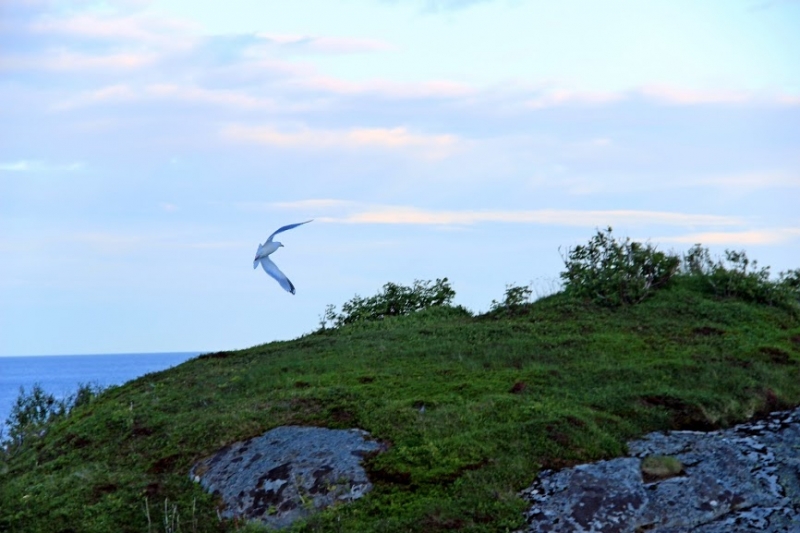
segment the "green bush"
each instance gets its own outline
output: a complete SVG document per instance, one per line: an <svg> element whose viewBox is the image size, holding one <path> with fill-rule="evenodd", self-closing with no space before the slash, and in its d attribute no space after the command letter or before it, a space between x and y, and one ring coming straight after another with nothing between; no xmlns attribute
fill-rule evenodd
<svg viewBox="0 0 800 533"><path fill-rule="evenodd" d="M52 423L67 416L77 407L90 403L102 390L101 386L88 384L79 384L77 392L59 401L53 394L45 392L39 383L35 383L28 393L24 387L20 387L19 394L6 421L7 436L0 435L0 455L12 453L20 448L31 439L42 435Z"/></svg>
<svg viewBox="0 0 800 533"><path fill-rule="evenodd" d="M758 267L757 261L749 259L744 251L725 250L725 258L713 260L708 249L696 243L684 256L682 270L684 274L701 280L705 288L718 297L737 298L747 301L786 307L796 306L800 293L800 268L780 273L777 280L770 279L770 267Z"/></svg>
<svg viewBox="0 0 800 533"><path fill-rule="evenodd" d="M506 286L503 301L492 300L489 312L496 315L504 313L510 315L518 314L525 305L531 303L533 291L530 285L524 286L510 284Z"/></svg>
<svg viewBox="0 0 800 533"><path fill-rule="evenodd" d="M455 296L455 292L450 285L446 277L435 282L415 280L412 286L405 286L393 283L386 283L381 292L373 296L366 298L357 295L342 305L341 313L337 313L334 305L328 305L320 321L321 330L330 324L335 328L360 322L381 320L385 317L407 315L425 309L442 306L449 306Z"/></svg>
<svg viewBox="0 0 800 533"><path fill-rule="evenodd" d="M566 293L576 297L588 299L600 305L613 306L639 303L658 289L664 287L677 272L681 262L678 256L658 251L654 246L633 241L628 238L619 241L612 234L612 227L605 230L598 230L595 236L585 245L568 248L566 256L562 255L566 269L560 274Z"/></svg>

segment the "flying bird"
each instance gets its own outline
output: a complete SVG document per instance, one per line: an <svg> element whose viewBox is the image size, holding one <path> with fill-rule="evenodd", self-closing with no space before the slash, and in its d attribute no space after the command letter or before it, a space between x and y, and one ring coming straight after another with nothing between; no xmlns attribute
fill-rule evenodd
<svg viewBox="0 0 800 533"><path fill-rule="evenodd" d="M284 289L292 294L295 294L295 287L291 282L269 258L268 256L284 245L281 243L273 240L274 236L280 233L304 224L311 222L312 220L308 221L292 224L281 227L269 236L265 243L259 245L254 259L253 268L257 268L259 262L266 273L276 280Z"/></svg>

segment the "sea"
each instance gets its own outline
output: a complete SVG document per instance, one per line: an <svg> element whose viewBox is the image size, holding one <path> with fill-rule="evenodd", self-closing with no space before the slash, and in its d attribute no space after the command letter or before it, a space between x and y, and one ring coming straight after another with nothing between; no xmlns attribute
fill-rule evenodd
<svg viewBox="0 0 800 533"><path fill-rule="evenodd" d="M58 399L63 399L76 392L80 384L90 384L105 387L122 384L143 375L173 367L205 352L171 352L167 353L140 353L116 354L0 357L0 428L4 428L22 386L29 393L35 384L39 384L46 393L52 394Z"/></svg>

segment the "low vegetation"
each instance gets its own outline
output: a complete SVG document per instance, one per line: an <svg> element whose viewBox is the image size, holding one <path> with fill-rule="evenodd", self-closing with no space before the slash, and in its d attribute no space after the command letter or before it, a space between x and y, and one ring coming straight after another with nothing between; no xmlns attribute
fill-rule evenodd
<svg viewBox="0 0 800 533"><path fill-rule="evenodd" d="M285 424L307 424L336 428L361 427L390 446L366 463L375 488L368 496L350 505L333 507L293 528L293 532L511 531L521 526L524 503L517 495L540 471L624 454L626 441L650 431L674 428L708 429L725 426L774 410L800 404L800 270L786 272L773 279L740 251L716 261L699 245L684 255L656 251L651 245L616 239L610 229L599 231L588 245L566 250L563 290L531 302L531 287L511 285L486 314L475 315L451 304L455 293L446 278L404 286L390 283L370 299L356 296L339 310L328 307L317 331L289 342L273 342L244 350L206 354L167 371L150 374L53 411L48 394L35 389L18 399L0 455L0 532L196 532L259 531L261 526L218 519L215 500L187 477L191 464L226 445Z"/></svg>

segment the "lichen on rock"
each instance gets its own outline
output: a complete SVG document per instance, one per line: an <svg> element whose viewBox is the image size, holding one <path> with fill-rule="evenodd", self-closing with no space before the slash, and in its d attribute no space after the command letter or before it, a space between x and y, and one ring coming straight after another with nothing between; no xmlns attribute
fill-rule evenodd
<svg viewBox="0 0 800 533"><path fill-rule="evenodd" d="M770 533L800 533L800 409L773 413L766 419L712 432L682 431L649 434L642 439L628 443L629 456L557 471L543 471L531 486L521 494L533 504L527 514L527 532L578 533L602 532L609 533L679 533L689 531L697 533L741 533L755 531Z"/></svg>
<svg viewBox="0 0 800 533"><path fill-rule="evenodd" d="M372 486L360 462L365 455L380 450L381 445L368 439L368 433L359 429L335 430L315 427L283 426L269 431L260 436L232 444L195 464L190 471L190 477L210 492L219 496L224 504L222 517L258 520L277 529L288 526L297 520L336 503L353 501L367 493Z"/></svg>

